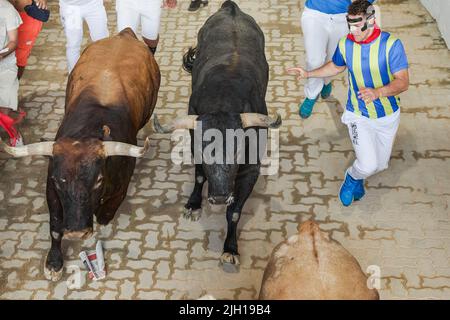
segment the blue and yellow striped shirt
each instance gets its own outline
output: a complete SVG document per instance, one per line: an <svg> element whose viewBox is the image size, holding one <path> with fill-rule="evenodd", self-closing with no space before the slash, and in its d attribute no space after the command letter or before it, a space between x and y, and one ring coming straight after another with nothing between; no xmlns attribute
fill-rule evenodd
<svg viewBox="0 0 450 320"><path fill-rule="evenodd" d="M380 36L370 43L364 44L358 44L347 38L347 36L341 39L332 60L335 65L340 66L347 66L348 70L348 80L349 84L348 99L346 108L350 111L368 118L380 118L391 114L398 110L400 106L400 100L398 96L384 97L376 100L371 103L366 105L364 101L358 98L358 94L359 88L377 88L382 87L390 83L394 78L393 74L401 70L408 68L408 62L404 48L400 40L393 37L388 32L381 32Z"/></svg>

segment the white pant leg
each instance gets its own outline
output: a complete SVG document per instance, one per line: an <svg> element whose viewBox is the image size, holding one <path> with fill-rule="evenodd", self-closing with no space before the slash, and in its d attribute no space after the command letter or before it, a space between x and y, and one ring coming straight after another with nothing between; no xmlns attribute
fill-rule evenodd
<svg viewBox="0 0 450 320"><path fill-rule="evenodd" d="M129 27L133 30L135 34L137 34L138 28L141 18L137 1L121 0L116 1L117 25L117 31L119 32L128 27Z"/></svg>
<svg viewBox="0 0 450 320"><path fill-rule="evenodd" d="M325 63L327 56L328 33L327 29L327 25L329 19L327 15L311 9L305 8L302 15L301 22L304 38L306 58L306 69L309 71L320 67ZM322 89L325 81L321 78L310 78L306 81L305 88L305 94L307 98L314 99L318 96Z"/></svg>
<svg viewBox="0 0 450 320"><path fill-rule="evenodd" d="M378 165L377 168L377 172L383 171L388 168L389 161L391 156L393 146L400 121L400 109L393 114L376 120L375 121L376 139Z"/></svg>
<svg viewBox="0 0 450 320"><path fill-rule="evenodd" d="M74 6L66 5L60 2L60 12L61 22L63 26L66 37L66 50L67 62L69 73L73 69L80 55L80 50L82 41L83 33L83 22L80 8L78 6Z"/></svg>
<svg viewBox="0 0 450 320"><path fill-rule="evenodd" d="M18 106L18 100L19 82L17 78L18 67L15 63L9 66L2 65L0 68L0 107L7 108L14 110L17 110Z"/></svg>
<svg viewBox="0 0 450 320"><path fill-rule="evenodd" d="M142 6L141 11L142 32L142 36L147 39L151 40L155 40L158 38L160 26L162 0L145 0L145 5Z"/></svg>
<svg viewBox="0 0 450 320"><path fill-rule="evenodd" d="M345 111L342 120L348 126L349 134L355 153L356 159L353 164L348 170L348 173L355 179L365 179L377 172L378 166L378 159L377 146L376 131L370 123L371 120L364 117L355 115L349 111Z"/></svg>
<svg viewBox="0 0 450 320"><path fill-rule="evenodd" d="M330 29L328 35L329 35L327 47L327 53L326 62L331 61L334 54L337 48L340 39L345 36L348 35L349 31L346 19L346 14L336 14L331 16L331 21L329 25ZM332 78L324 78L325 84L330 83Z"/></svg>
<svg viewBox="0 0 450 320"><path fill-rule="evenodd" d="M107 24L107 16L105 8L102 0L98 0L93 2L92 2L87 5L82 6L82 16L86 21L90 31L90 36L92 41L96 41L105 38L109 36L109 32Z"/></svg>

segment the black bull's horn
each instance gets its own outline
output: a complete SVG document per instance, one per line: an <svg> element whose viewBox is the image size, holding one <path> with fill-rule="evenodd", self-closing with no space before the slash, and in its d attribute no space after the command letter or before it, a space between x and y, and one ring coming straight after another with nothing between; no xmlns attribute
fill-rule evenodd
<svg viewBox="0 0 450 320"><path fill-rule="evenodd" d="M276 118L272 118L266 115L257 113L242 113L240 115L242 123L243 128L254 127L265 127L275 129L280 127L282 122L281 117L277 112ZM161 125L158 119L156 113L154 116L153 123L156 133L168 133L172 132L177 129L195 129L196 125L197 115L189 115L182 117L177 118L167 125Z"/></svg>
<svg viewBox="0 0 450 320"><path fill-rule="evenodd" d="M126 143L110 141L103 142L103 145L105 157L114 156L127 156L134 157L138 158L143 156L149 149L150 145L150 141L147 136L143 147L140 147ZM31 144L19 147L13 147L6 145L0 138L0 148L4 149L6 152L15 157L38 156L53 156L53 147L54 141L48 142L43 142Z"/></svg>

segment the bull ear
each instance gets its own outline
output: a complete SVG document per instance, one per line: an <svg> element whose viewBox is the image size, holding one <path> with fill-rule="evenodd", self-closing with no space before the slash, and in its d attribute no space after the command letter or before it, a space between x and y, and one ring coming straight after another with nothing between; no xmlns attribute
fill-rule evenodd
<svg viewBox="0 0 450 320"><path fill-rule="evenodd" d="M113 139L110 136L110 132L111 132L110 128L106 125L104 125L103 128L103 140L106 141L110 141Z"/></svg>

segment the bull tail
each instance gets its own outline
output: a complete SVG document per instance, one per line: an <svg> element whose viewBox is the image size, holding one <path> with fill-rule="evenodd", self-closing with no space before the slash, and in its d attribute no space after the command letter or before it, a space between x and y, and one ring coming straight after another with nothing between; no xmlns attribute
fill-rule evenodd
<svg viewBox="0 0 450 320"><path fill-rule="evenodd" d="M191 73L192 73L193 65L194 64L197 52L197 47L190 47L188 51L184 54L183 59L183 68L186 72Z"/></svg>

